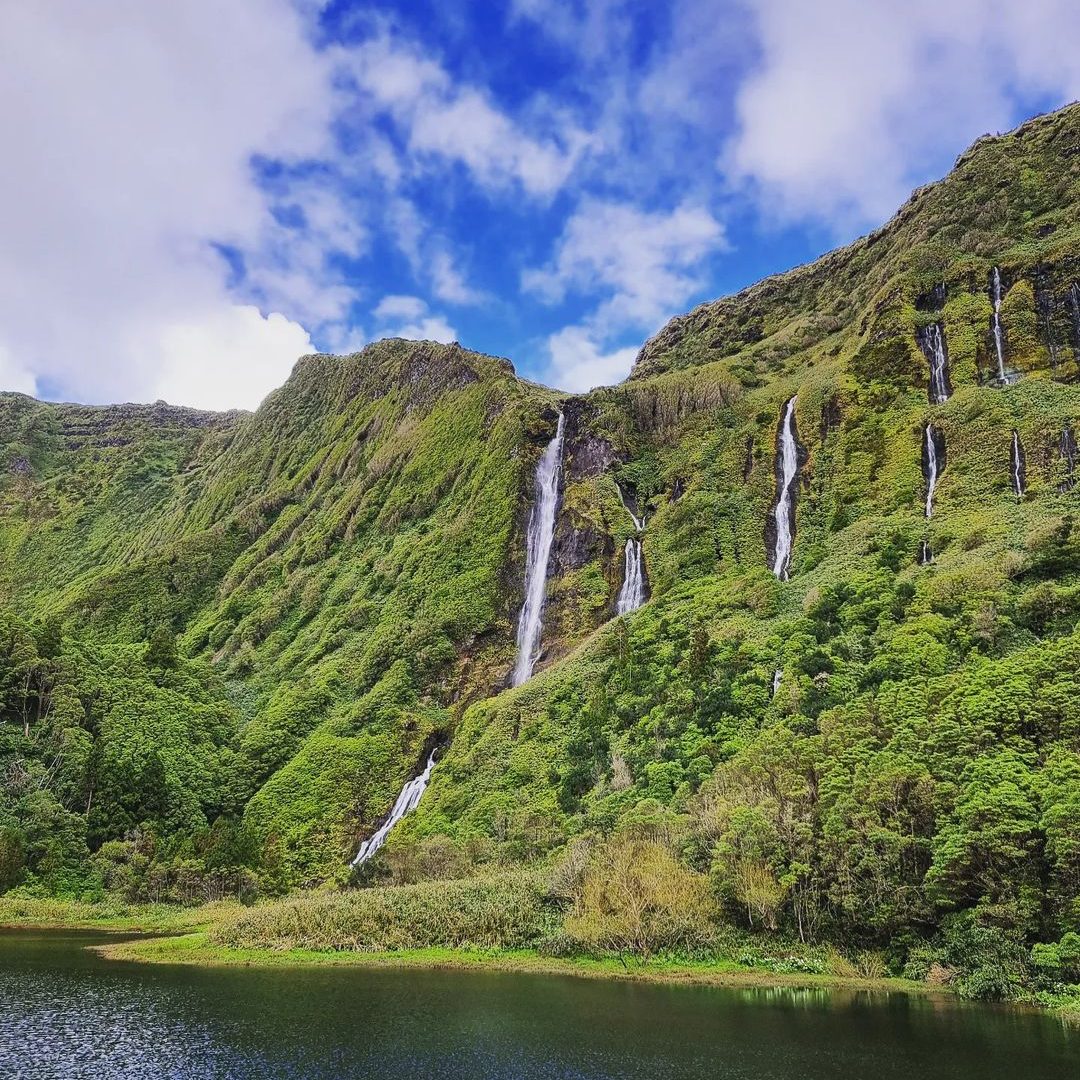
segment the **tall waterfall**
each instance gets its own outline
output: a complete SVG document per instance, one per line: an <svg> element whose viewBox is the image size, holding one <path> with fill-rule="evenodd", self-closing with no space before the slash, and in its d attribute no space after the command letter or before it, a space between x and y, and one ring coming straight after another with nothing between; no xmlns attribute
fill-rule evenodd
<svg viewBox="0 0 1080 1080"><path fill-rule="evenodd" d="M1060 440L1060 454L1066 466L1066 476L1059 486L1059 491L1064 492L1072 490L1076 483L1075 470L1077 459L1077 445L1074 433L1070 425L1066 424L1063 429Z"/></svg>
<svg viewBox="0 0 1080 1080"><path fill-rule="evenodd" d="M794 505L794 490L798 469L798 448L795 429L795 407L798 399L796 394L787 402L779 434L778 459L778 497L773 512L776 530L776 543L772 571L781 580L787 580L793 545Z"/></svg>
<svg viewBox="0 0 1080 1080"><path fill-rule="evenodd" d="M783 668L778 668L774 670L771 685L771 695L774 699L780 688L783 677Z"/></svg>
<svg viewBox="0 0 1080 1080"><path fill-rule="evenodd" d="M515 687L530 679L539 654L549 558L555 529L564 438L564 416L560 411L555 435L546 448L537 465L535 476L535 497L528 524L526 557L525 598L519 617L517 633L517 655L512 682Z"/></svg>
<svg viewBox="0 0 1080 1080"><path fill-rule="evenodd" d="M924 539L920 542L919 565L930 565L933 561L932 549L928 540Z"/></svg>
<svg viewBox="0 0 1080 1080"><path fill-rule="evenodd" d="M995 347L998 375L1001 382L1006 384L1012 381L1007 372L1005 364L1003 331L1000 316L1000 311L1002 300L1002 292L1000 270L996 265L992 270L991 281L991 295L993 310L991 324L992 333Z"/></svg>
<svg viewBox="0 0 1080 1080"><path fill-rule="evenodd" d="M943 331L940 323L931 323L918 334L920 344L929 362L930 368L929 399L932 404L943 404L950 396L947 357Z"/></svg>
<svg viewBox="0 0 1080 1080"><path fill-rule="evenodd" d="M925 518L930 519L933 514L933 500L940 473L937 442L933 428L928 423L924 432L924 445L925 475L927 488L925 502Z"/></svg>
<svg viewBox="0 0 1080 1080"><path fill-rule="evenodd" d="M637 610L644 604L647 596L643 554L641 540L636 537L627 540L624 550L624 576L616 604L617 613L621 615ZM645 527L645 515L638 517L630 507L620 486L618 489L621 502L631 519L637 532L642 532Z"/></svg>
<svg viewBox="0 0 1080 1080"><path fill-rule="evenodd" d="M367 840L362 843L351 865L357 867L373 856L383 845L393 827L407 814L416 808L425 792L435 760L435 750L432 750L425 768L421 774L405 784L398 796L388 817L381 827Z"/></svg>
<svg viewBox="0 0 1080 1080"><path fill-rule="evenodd" d="M627 540L624 551L624 580L617 599L616 608L619 615L637 610L645 603L646 595L641 542L637 539L632 538Z"/></svg>
<svg viewBox="0 0 1080 1080"><path fill-rule="evenodd" d="M1010 453L1011 478L1014 493L1019 499L1024 495L1026 488L1026 470L1024 449L1017 430L1013 429Z"/></svg>

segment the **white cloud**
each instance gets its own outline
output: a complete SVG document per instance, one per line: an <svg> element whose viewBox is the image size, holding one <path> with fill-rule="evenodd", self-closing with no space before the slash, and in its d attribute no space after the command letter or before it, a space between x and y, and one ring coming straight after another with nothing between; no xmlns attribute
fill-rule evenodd
<svg viewBox="0 0 1080 1080"><path fill-rule="evenodd" d="M348 60L359 88L366 93L378 111L390 114L403 132L411 152L417 159L434 159L463 165L481 185L494 189L517 185L531 196L550 196L564 185L589 139L568 121L548 126L553 129L530 133L494 104L485 90L474 86L455 84L444 68L415 47L385 34L374 37L351 52Z"/></svg>
<svg viewBox="0 0 1080 1080"><path fill-rule="evenodd" d="M448 252L444 248L433 251L430 262L430 270L434 295L440 300L460 306L480 304L485 298L482 292L470 286Z"/></svg>
<svg viewBox="0 0 1080 1080"><path fill-rule="evenodd" d="M273 350L267 365L281 367L275 350L301 337L268 315L273 345L242 307L222 314L240 299L230 290L231 270L211 242L223 242L245 255L266 310L339 317L349 298L322 271L323 244L331 232L350 251L364 240L327 193L309 188L293 196L320 241L315 251L291 251L269 209L280 196L263 192L253 178L251 157L258 153L292 166L332 154L331 123L337 103L329 59L308 44L300 17L287 0L238 0L225 6L206 0L163 5L117 0L92 5L60 0L56 3L6 5L0 49L0 139L7 165L0 173L0 335L22 369L65 395L88 400L149 399L159 394L160 372L175 362L176 327L203 327L203 341L220 340L218 330L231 325L223 340L261 342ZM169 384L204 399L217 393L174 381ZM262 391L236 386L236 405ZM246 351L237 370L256 370Z"/></svg>
<svg viewBox="0 0 1080 1080"><path fill-rule="evenodd" d="M589 328L581 326L569 326L555 333L547 341L550 359L545 378L549 384L571 392L585 392L597 386L611 385L620 381L629 373L637 352L635 347L615 349L607 353L597 344Z"/></svg>
<svg viewBox="0 0 1080 1080"><path fill-rule="evenodd" d="M297 357L315 351L305 328L277 313L264 318L256 307L232 305L203 313L201 320L165 325L158 330L154 349L160 359L152 383L154 398L210 409L253 408L273 389L285 381Z"/></svg>
<svg viewBox="0 0 1080 1080"><path fill-rule="evenodd" d="M607 331L639 327L649 328L681 306L703 284L698 269L704 257L725 247L723 227L706 208L685 203L668 212L646 211L628 204L584 200L567 223L550 266L524 273L522 287L553 303L563 299L570 288L607 296L595 314L592 321Z"/></svg>
<svg viewBox="0 0 1080 1080"><path fill-rule="evenodd" d="M1072 0L952 0L944 5L937 0L828 0L810 5L800 0L759 0L751 6L760 61L736 92L738 130L722 157L722 166L757 187L761 204L779 216L814 216L845 228L885 218L915 184L983 131L1004 130L1040 96L1062 103L1080 95L1080 11Z"/></svg>
<svg viewBox="0 0 1080 1080"><path fill-rule="evenodd" d="M444 343L451 343L457 340L457 333L443 316L429 311L427 303L416 296L390 295L383 298L372 313L377 325L376 337L391 337L409 340L426 340Z"/></svg>
<svg viewBox="0 0 1080 1080"><path fill-rule="evenodd" d="M376 320L387 321L398 319L418 319L427 312L427 304L419 297L403 295L389 295L382 298L374 310L373 315Z"/></svg>
<svg viewBox="0 0 1080 1080"><path fill-rule="evenodd" d="M4 346L0 344L0 391L12 391L35 396L37 390L35 377L27 368L18 363Z"/></svg>

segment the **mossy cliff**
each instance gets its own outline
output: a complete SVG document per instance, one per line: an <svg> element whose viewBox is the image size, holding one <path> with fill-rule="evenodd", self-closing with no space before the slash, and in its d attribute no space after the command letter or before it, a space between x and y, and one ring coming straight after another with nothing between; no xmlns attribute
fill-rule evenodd
<svg viewBox="0 0 1080 1080"><path fill-rule="evenodd" d="M0 799L0 887L149 890L152 870L167 894L184 875L233 874L229 888L270 891L337 877L431 746L442 747L428 794L365 873L408 881L570 854L585 866L611 834L645 833L703 876L723 917L761 927L888 948L899 964L959 964L1022 981L1035 962L1029 949L1080 931L1080 633L1080 546L1073 486L1080 404L1080 106L976 143L944 181L917 191L888 225L843 250L677 318L647 343L626 383L573 398L518 379L508 362L432 343L381 342L349 357L308 356L254 414L216 416L159 405L89 409L0 394L0 581L6 593L3 758L12 777ZM563 412L566 441L538 675L509 690L534 467ZM777 435L784 404L794 396L798 448L792 574L782 583L769 572L778 484ZM651 600L636 613L614 619L625 542L638 533L624 502L646 520L642 541ZM925 429L936 431L942 468L927 518ZM121 677L139 703L140 723L119 723L109 697ZM64 815L73 835L56 851L37 838L46 814ZM930 389L937 326L951 395L938 403ZM196 743L203 772L192 782L181 750ZM1016 490L1013 433L1023 454L1023 481ZM1002 288L995 335L994 270Z"/></svg>

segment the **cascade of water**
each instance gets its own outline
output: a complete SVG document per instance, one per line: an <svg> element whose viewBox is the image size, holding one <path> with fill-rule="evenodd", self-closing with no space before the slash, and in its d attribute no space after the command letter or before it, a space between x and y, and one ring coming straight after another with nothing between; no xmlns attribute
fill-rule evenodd
<svg viewBox="0 0 1080 1080"><path fill-rule="evenodd" d="M993 309L991 325L995 348L998 372L998 376L1001 382L1006 384L1012 381L1006 370L1005 362L1003 333L1000 316L1002 297L1001 277L999 268L995 266L992 271L991 282L991 296Z"/></svg>
<svg viewBox="0 0 1080 1080"><path fill-rule="evenodd" d="M1017 430L1013 429L1010 456L1012 487L1017 498L1021 498L1026 490L1026 475L1024 450Z"/></svg>
<svg viewBox="0 0 1080 1080"><path fill-rule="evenodd" d="M421 774L406 783L399 794L387 819L373 835L362 843L351 865L357 867L370 858L382 847L394 825L418 805L427 787L435 760L435 750L432 750L425 768Z"/></svg>
<svg viewBox="0 0 1080 1080"><path fill-rule="evenodd" d="M783 676L783 671L780 667L774 670L772 681L772 697L775 697L780 687Z"/></svg>
<svg viewBox="0 0 1080 1080"><path fill-rule="evenodd" d="M798 448L795 430L795 410L797 399L797 394L787 402L780 431L778 451L778 496L773 512L776 529L776 543L772 571L779 580L787 580L793 544L794 508L794 488L798 471Z"/></svg>
<svg viewBox="0 0 1080 1080"><path fill-rule="evenodd" d="M919 565L930 565L933 561L933 557L931 548L928 540L924 539L920 542Z"/></svg>
<svg viewBox="0 0 1080 1080"><path fill-rule="evenodd" d="M932 404L941 404L948 400L950 395L947 359L944 336L941 325L937 323L931 323L920 332L919 340L925 354L929 360L930 368L929 399Z"/></svg>
<svg viewBox="0 0 1080 1080"><path fill-rule="evenodd" d="M618 596L616 606L618 614L624 614L637 610L645 603L646 593L641 542L636 539L628 539L624 551L624 580Z"/></svg>
<svg viewBox="0 0 1080 1080"><path fill-rule="evenodd" d="M1059 486L1059 491L1064 492L1071 491L1077 481L1074 476L1077 456L1077 446L1074 433L1071 426L1067 424L1062 431L1060 442L1060 454L1066 465L1066 476Z"/></svg>
<svg viewBox="0 0 1080 1080"><path fill-rule="evenodd" d="M535 474L535 498L528 525L526 553L525 597L519 617L517 635L517 656L512 680L515 687L530 679L539 651L547 577L547 567L554 535L558 501L564 434L564 416L560 411L555 435L538 462Z"/></svg>
<svg viewBox="0 0 1080 1080"><path fill-rule="evenodd" d="M933 513L933 500L939 476L939 468L936 439L932 427L928 423L924 432L924 450L926 466L926 478L927 488L925 502L925 518L930 519Z"/></svg>

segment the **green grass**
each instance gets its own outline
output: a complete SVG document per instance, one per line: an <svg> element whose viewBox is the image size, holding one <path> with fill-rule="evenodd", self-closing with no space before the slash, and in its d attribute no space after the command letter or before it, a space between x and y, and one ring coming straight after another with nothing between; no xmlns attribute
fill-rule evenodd
<svg viewBox="0 0 1080 1080"><path fill-rule="evenodd" d="M239 905L229 902L211 904L194 907L165 904L130 904L114 900L97 903L51 899L0 897L0 927L11 928L68 929L93 929L158 933L183 933L204 929L228 916L235 915Z"/></svg>
<svg viewBox="0 0 1080 1080"><path fill-rule="evenodd" d="M111 960L159 964L242 967L300 967L307 966L491 970L650 982L743 986L815 986L827 988L931 994L940 990L910 980L886 978L874 979L805 973L781 973L750 968L728 958L693 961L659 958L647 960L611 957L547 957L534 950L429 948L365 952L300 949L231 948L215 944L206 932L98 946L94 950Z"/></svg>

